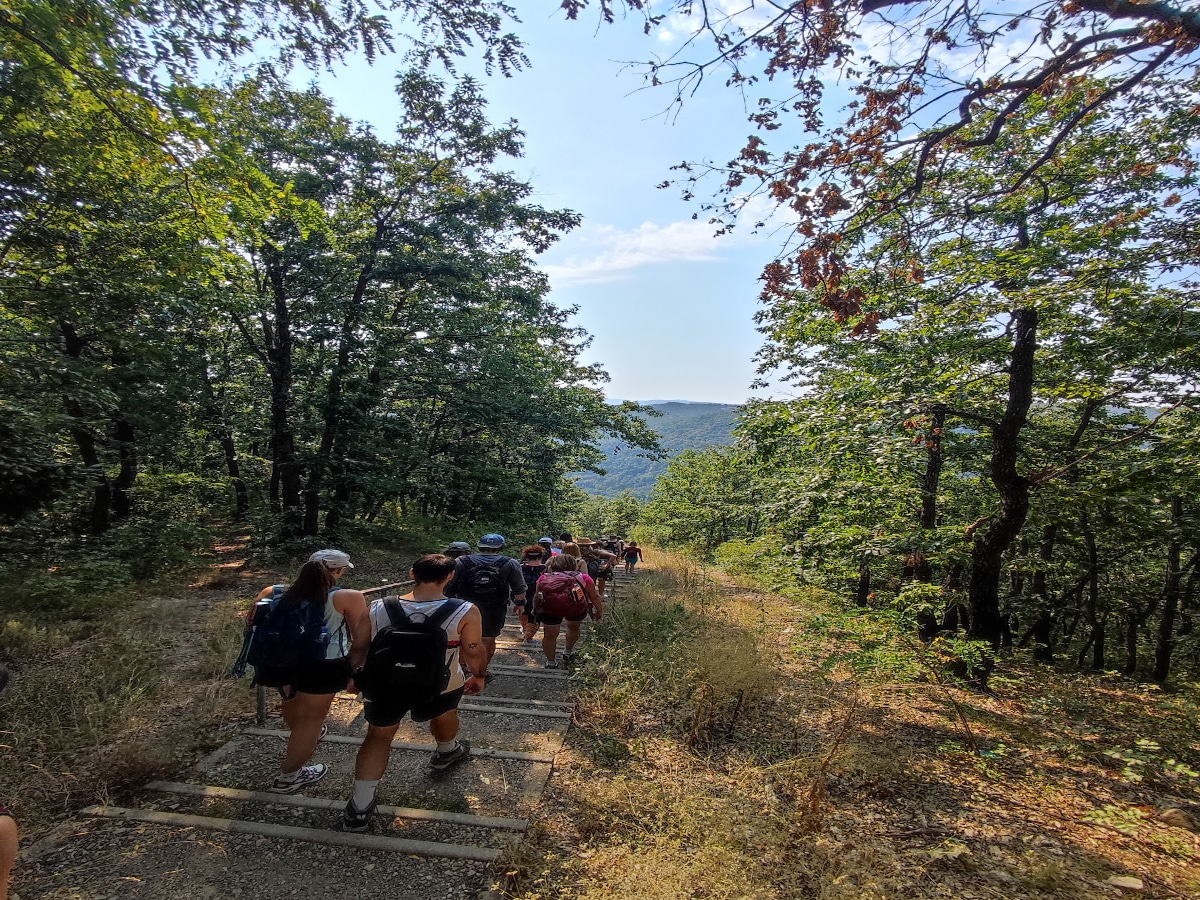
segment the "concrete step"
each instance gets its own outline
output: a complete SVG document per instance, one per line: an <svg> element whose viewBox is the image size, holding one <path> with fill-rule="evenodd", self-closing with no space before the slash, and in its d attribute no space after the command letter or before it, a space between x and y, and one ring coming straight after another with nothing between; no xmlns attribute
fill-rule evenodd
<svg viewBox="0 0 1200 900"><path fill-rule="evenodd" d="M204 816L182 819L169 816L142 816L115 806L89 808L88 817L66 825L22 856L19 889L22 900L125 900L205 900L224 897L239 900L308 900L338 897L403 897L407 900L433 900L446 897L446 886L454 886L454 897L472 898L491 884L494 861L501 853L497 848L464 846L462 851L373 834L355 835L324 829L297 828L286 830Z"/></svg>
<svg viewBox="0 0 1200 900"><path fill-rule="evenodd" d="M173 826L288 839L339 847L379 850L425 857L440 857L488 862L494 862L504 851L494 848L418 841L366 833L354 834L327 829L282 825L273 823L221 818L109 806L93 806L82 810L83 815Z"/></svg>
<svg viewBox="0 0 1200 900"><path fill-rule="evenodd" d="M300 794L287 795L209 785L174 782L152 782L122 805L142 810L324 830L340 831L346 798L311 797ZM371 820L369 834L439 844L481 847L496 850L508 849L527 825L527 820L511 817L493 817L415 807L381 804Z"/></svg>
<svg viewBox="0 0 1200 900"><path fill-rule="evenodd" d="M432 773L428 766L434 749L432 743L394 742L389 765L376 793L379 803L386 805L501 818L527 818L551 770L555 746L526 750L501 749L483 740L472 740L472 757L445 773ZM265 793L277 774L287 732L255 728L247 731L176 780L206 786ZM353 788L355 759L362 737L331 734L319 743L311 762L327 764L329 771L321 781L303 787L299 794L345 804Z"/></svg>

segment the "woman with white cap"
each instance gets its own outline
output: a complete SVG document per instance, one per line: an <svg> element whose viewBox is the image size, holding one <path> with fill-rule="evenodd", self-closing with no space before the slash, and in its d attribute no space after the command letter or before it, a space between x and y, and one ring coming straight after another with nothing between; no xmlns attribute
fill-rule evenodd
<svg viewBox="0 0 1200 900"><path fill-rule="evenodd" d="M353 669L364 662L371 637L366 597L359 591L336 588L336 582L347 569L353 567L348 554L335 548L314 552L290 586L269 585L257 595L256 601L274 601L276 609L287 610L305 603L321 605L325 617L320 640L327 640L323 658L303 660L277 667L256 667L255 683L278 688L282 697L281 712L290 734L280 773L268 790L279 793L292 793L323 778L329 768L323 764L307 765L323 732L323 724L336 693L348 687Z"/></svg>

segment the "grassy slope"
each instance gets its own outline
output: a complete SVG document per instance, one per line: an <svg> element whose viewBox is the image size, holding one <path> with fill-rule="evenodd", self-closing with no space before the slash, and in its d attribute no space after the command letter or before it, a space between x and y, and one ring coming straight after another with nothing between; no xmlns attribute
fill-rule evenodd
<svg viewBox="0 0 1200 900"><path fill-rule="evenodd" d="M996 685L1000 700L930 684L866 682L824 662L854 636L810 627L823 611L724 582L706 584L698 573L657 553L644 591L589 636L578 724L556 769L538 834L514 862L509 887L514 898L773 898L1089 898L1121 895L1109 878L1138 878L1152 897L1200 897L1200 840L1169 807L1182 808L1200 820L1196 693L1167 694L1114 678L1081 678L1014 660L1006 661ZM972 738L959 726L956 702L969 721Z"/></svg>

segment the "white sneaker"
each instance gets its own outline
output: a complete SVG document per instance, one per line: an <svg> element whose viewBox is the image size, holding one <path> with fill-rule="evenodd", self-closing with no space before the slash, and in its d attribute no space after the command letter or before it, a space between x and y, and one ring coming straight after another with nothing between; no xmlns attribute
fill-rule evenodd
<svg viewBox="0 0 1200 900"><path fill-rule="evenodd" d="M302 767L293 774L277 776L268 791L276 793L293 793L308 785L319 781L328 773L328 765L318 763Z"/></svg>

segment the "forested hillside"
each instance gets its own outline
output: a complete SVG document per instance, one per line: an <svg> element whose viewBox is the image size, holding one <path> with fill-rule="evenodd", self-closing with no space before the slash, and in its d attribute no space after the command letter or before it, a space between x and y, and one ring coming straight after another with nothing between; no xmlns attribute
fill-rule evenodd
<svg viewBox="0 0 1200 900"><path fill-rule="evenodd" d="M661 436L661 445L671 457L684 451L728 444L732 439L733 423L739 407L727 404L669 402L649 406L661 415L646 418L647 426ZM606 474L600 475L591 472L577 473L573 477L577 485L588 494L614 498L626 490L641 500L648 499L656 481L666 470L667 460L655 458L615 438L607 438L599 445L606 458L601 465Z"/></svg>

